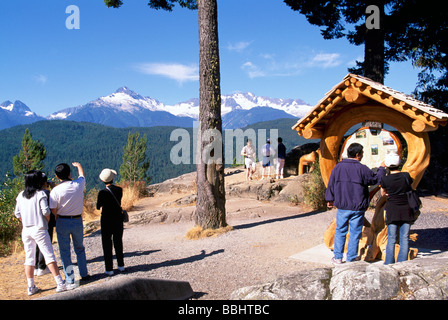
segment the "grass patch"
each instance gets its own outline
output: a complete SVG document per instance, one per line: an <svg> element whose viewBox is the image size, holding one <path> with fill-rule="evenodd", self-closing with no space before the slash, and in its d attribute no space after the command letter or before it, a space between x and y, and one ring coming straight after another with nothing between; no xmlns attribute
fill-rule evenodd
<svg viewBox="0 0 448 320"><path fill-rule="evenodd" d="M327 210L327 204L325 200L325 195L326 187L324 183L322 178L320 169L319 160L317 159L314 165L314 169L310 174L310 179L304 183L304 192L305 204L309 205L315 210Z"/></svg>
<svg viewBox="0 0 448 320"><path fill-rule="evenodd" d="M204 229L200 226L196 226L191 229L187 232L186 237L189 240L197 240L210 237L216 237L220 235L230 231L233 230L233 227L228 225L228 226L216 229Z"/></svg>

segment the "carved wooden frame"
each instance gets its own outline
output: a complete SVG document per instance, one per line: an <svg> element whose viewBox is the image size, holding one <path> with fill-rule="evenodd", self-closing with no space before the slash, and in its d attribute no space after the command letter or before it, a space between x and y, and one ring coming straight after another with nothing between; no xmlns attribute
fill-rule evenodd
<svg viewBox="0 0 448 320"><path fill-rule="evenodd" d="M408 148L407 160L402 170L409 172L414 181L413 185L414 189L419 183L430 160L430 144L429 137L427 132L416 132L411 128L414 120L406 115L381 104L367 104L361 105L347 106L334 115L327 124L323 133L320 144L320 167L323 180L327 186L331 172L337 163L339 158L339 151L342 140L345 134L352 126L367 120L381 122L389 125L397 129L403 136L406 141Z"/></svg>

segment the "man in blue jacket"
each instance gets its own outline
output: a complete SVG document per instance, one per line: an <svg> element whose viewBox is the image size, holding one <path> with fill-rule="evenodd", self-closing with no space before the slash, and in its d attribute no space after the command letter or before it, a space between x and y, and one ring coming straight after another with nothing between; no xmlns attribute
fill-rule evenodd
<svg viewBox="0 0 448 320"><path fill-rule="evenodd" d="M346 236L350 227L350 234L347 251L347 262L359 260L358 253L358 247L360 238L361 238L365 212L370 202L368 186L378 184L385 175L385 168L384 161L375 173L366 166L360 163L363 156L363 146L358 143L352 143L347 150L348 158L338 163L332 171L326 191L325 196L329 208L337 207L336 228L334 243L334 256L331 261L335 264L341 264L346 240Z"/></svg>

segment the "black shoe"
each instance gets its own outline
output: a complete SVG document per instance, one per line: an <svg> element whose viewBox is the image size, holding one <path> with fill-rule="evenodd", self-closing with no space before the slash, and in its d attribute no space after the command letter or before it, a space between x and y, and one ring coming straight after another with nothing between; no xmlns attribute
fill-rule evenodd
<svg viewBox="0 0 448 320"><path fill-rule="evenodd" d="M81 277L81 281L87 281L91 280L91 276L89 275L85 275L87 276Z"/></svg>

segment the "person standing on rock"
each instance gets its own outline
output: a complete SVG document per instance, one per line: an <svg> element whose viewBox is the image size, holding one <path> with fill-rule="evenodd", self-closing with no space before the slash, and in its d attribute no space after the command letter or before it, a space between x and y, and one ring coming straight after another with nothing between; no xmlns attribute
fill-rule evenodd
<svg viewBox="0 0 448 320"><path fill-rule="evenodd" d="M50 219L50 211L46 193L41 190L42 186L42 172L34 170L28 172L24 175L25 185L25 189L16 197L15 215L22 223L22 234L21 234L25 252L25 272L28 284L27 295L33 295L39 291L34 282L34 268L36 260L36 244L40 251L44 258L48 268L52 274L57 285L56 292L61 292L66 290L66 285L60 275L55 256L54 251L48 231L48 223Z"/></svg>
<svg viewBox="0 0 448 320"><path fill-rule="evenodd" d="M329 208L337 207L336 228L334 240L334 256L332 259L332 264L341 264L347 235L350 228L350 232L346 260L349 262L359 260L358 251L359 241L361 237L364 220L364 216L369 204L369 186L378 184L386 174L384 160L376 173L360 162L363 156L363 146L358 143L352 143L347 150L348 159L344 159L335 166L331 173L327 188L325 194L325 198Z"/></svg>
<svg viewBox="0 0 448 320"><path fill-rule="evenodd" d="M273 166L273 161L275 153L274 149L272 148L270 142L271 144L270 139L267 139L266 143L262 148L262 176L261 180L265 179L265 171L266 167L268 167L268 171L267 178L270 178L271 172L271 166Z"/></svg>
<svg viewBox="0 0 448 320"><path fill-rule="evenodd" d="M276 171L276 179L283 179L283 174L286 156L286 148L284 144L281 142L283 141L281 137L279 137L278 140L277 164Z"/></svg>
<svg viewBox="0 0 448 320"><path fill-rule="evenodd" d="M122 188L112 184L117 174L116 170L108 169L103 169L99 176L100 180L105 183L105 188L98 193L97 204L97 210L101 210L101 235L104 258L105 266L105 274L111 276L114 274L113 269L113 259L112 246L114 247L119 271L125 271L124 265L123 244L122 240L123 234L123 217L121 203L123 192Z"/></svg>
<svg viewBox="0 0 448 320"><path fill-rule="evenodd" d="M256 162L255 160L256 154L255 150L252 145L252 140L248 139L246 144L247 145L242 148L241 155L244 156L245 164L247 171L246 177L246 181L248 181L252 180L252 176L256 169Z"/></svg>
<svg viewBox="0 0 448 320"><path fill-rule="evenodd" d="M413 224L415 220L413 211L409 204L406 192L412 190L412 179L408 172L402 172L399 170L400 158L397 154L390 154L386 156L385 162L391 173L381 180L381 195L387 195L387 201L385 207L385 220L388 230L388 239L386 248L385 265L395 263L395 245L397 242L397 233L399 236L399 243L400 247L396 262L400 262L408 260L409 246L409 236L411 224Z"/></svg>
<svg viewBox="0 0 448 320"><path fill-rule="evenodd" d="M79 162L73 162L72 165L78 169L78 178L72 181L70 167L67 163L62 163L56 166L55 171L56 177L62 182L54 187L50 193L50 208L56 218L56 231L62 264L66 278L67 288L72 289L76 288L77 284L75 283L74 268L71 258L71 241L73 241L73 246L77 259L77 263L80 275L82 280L88 280L90 276L88 275L86 255L83 243L84 232L83 231L83 221L82 217L85 183L84 170Z"/></svg>

